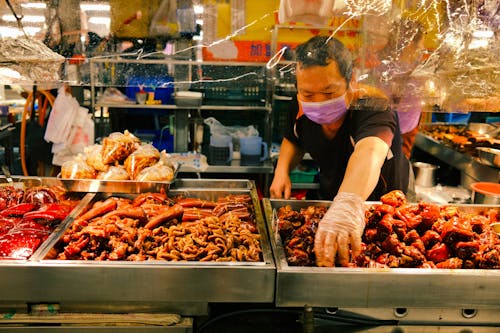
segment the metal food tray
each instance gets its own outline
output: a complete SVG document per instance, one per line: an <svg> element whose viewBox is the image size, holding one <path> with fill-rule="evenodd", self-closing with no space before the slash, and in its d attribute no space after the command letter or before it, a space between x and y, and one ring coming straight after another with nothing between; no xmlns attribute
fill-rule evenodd
<svg viewBox="0 0 500 333"><path fill-rule="evenodd" d="M64 260L44 260L47 253L63 235L65 228L52 238L37 255L32 257L27 266L5 267L0 264L0 271L3 283L0 292L0 299L9 301L36 302L46 301L74 304L83 304L94 311L105 304L122 310L134 308L176 311L184 315L205 315L210 302L272 302L274 298L274 289L276 270L260 204L254 182L246 180L193 180L177 180L181 186L170 190L169 195L173 196L181 194L207 199L222 195L247 193L252 196L257 224L260 235L264 261L255 263L245 262L222 263L218 262L187 262L147 261L139 262L121 261L111 262ZM106 194L89 194L95 201Z"/></svg>
<svg viewBox="0 0 500 333"><path fill-rule="evenodd" d="M48 243L62 231L60 230L65 230L69 224L73 221L74 217L80 214L81 212L89 202L91 198L86 195L82 195L82 199L73 209L67 217L56 226L49 236L35 251L29 258L25 259L4 258L0 258L0 264L22 264L37 256L47 243ZM12 176L13 186L20 186L25 190L35 187L44 186L50 187L55 186L63 186L56 177L42 177L20 176ZM0 184L5 185L11 185L8 181L6 177L2 175L0 178Z"/></svg>
<svg viewBox="0 0 500 333"><path fill-rule="evenodd" d="M71 179L58 177L62 184L68 191L75 192L98 193L102 192L105 193L132 193L155 192L167 191L175 181L180 166L176 163L173 180L169 181L146 181L124 180L110 180L88 179Z"/></svg>
<svg viewBox="0 0 500 333"><path fill-rule="evenodd" d="M383 307L398 308L412 307L417 308L464 308L471 309L500 307L500 270L490 269L444 269L398 268L298 267L288 265L280 237L274 225L273 210L288 204L294 209L304 208L310 205L329 206L332 201L285 200L263 199L263 207L269 232L277 269L276 306L285 306L300 307L305 305L323 307L379 308ZM477 212L493 206L481 205L455 205L468 212ZM367 207L378 202L366 202Z"/></svg>

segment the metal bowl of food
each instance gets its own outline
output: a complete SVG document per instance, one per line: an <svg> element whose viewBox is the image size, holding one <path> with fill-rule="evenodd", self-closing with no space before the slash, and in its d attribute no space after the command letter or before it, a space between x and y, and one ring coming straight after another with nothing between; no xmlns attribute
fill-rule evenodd
<svg viewBox="0 0 500 333"><path fill-rule="evenodd" d="M481 163L489 166L493 166L499 168L500 168L500 149L498 149L487 147L477 147L476 149Z"/></svg>
<svg viewBox="0 0 500 333"><path fill-rule="evenodd" d="M467 125L467 129L472 132L476 132L478 134L482 134L480 135L487 134L494 131L497 127L494 125L486 123L470 123Z"/></svg>
<svg viewBox="0 0 500 333"><path fill-rule="evenodd" d="M500 184L496 183L488 182L477 182L471 184L472 192L472 202L475 204L483 204L500 205Z"/></svg>

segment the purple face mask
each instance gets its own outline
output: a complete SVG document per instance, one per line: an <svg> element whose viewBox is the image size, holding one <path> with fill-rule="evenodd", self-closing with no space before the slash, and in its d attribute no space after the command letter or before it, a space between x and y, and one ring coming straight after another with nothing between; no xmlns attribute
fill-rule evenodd
<svg viewBox="0 0 500 333"><path fill-rule="evenodd" d="M347 106L345 100L345 94L336 98L320 102L310 102L300 101L302 108L303 112L307 118L316 123L321 124L331 124L338 120L347 113Z"/></svg>

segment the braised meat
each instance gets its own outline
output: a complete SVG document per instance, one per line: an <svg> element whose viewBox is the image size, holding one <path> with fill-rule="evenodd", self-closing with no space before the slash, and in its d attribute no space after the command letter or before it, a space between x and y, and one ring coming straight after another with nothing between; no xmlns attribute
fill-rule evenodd
<svg viewBox="0 0 500 333"><path fill-rule="evenodd" d="M462 212L459 207L451 205L439 206L431 203L421 202L414 204L408 203L402 191L391 191L381 198L382 204L375 204L368 207L365 214L366 226L363 236L363 249L360 256L352 259L350 266L365 267L416 267L429 268L496 269L500 268L500 240L489 224L500 221L498 209L488 209L477 214ZM315 231L327 208L311 206L299 211L292 210L289 206L279 208L277 225L289 265L315 266L315 259L313 251Z"/></svg>

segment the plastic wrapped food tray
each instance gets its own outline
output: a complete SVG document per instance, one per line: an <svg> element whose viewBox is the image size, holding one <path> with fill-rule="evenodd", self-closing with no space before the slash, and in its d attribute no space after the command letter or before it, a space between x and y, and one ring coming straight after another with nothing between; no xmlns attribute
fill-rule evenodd
<svg viewBox="0 0 500 333"><path fill-rule="evenodd" d="M175 181L180 166L176 163L173 180L167 181L145 181L123 180L110 180L88 179L67 179L58 177L58 179L67 190L73 192L78 192L97 193L101 192L108 193L132 193L155 192L167 191Z"/></svg>

